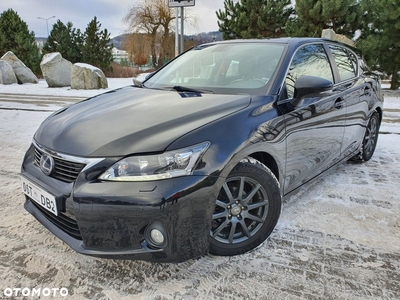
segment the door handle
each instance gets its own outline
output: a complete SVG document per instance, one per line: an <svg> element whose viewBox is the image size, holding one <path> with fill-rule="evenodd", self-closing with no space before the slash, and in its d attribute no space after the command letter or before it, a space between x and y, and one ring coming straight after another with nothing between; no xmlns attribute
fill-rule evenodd
<svg viewBox="0 0 400 300"><path fill-rule="evenodd" d="M338 110L343 108L344 106L344 100L341 98L339 98L335 100L334 107Z"/></svg>

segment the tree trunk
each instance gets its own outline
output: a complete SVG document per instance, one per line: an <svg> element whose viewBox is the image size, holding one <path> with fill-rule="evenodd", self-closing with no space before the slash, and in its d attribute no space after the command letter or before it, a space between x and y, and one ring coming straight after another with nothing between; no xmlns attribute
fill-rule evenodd
<svg viewBox="0 0 400 300"><path fill-rule="evenodd" d="M398 74L398 70L395 68L393 71L391 80L391 84L390 88L391 90L395 90L399 88L400 87L400 83L399 79L400 79Z"/></svg>
<svg viewBox="0 0 400 300"><path fill-rule="evenodd" d="M151 54L153 67L156 69L158 69L158 63L157 58L156 45L157 31L158 27L154 29L153 30L151 34Z"/></svg>

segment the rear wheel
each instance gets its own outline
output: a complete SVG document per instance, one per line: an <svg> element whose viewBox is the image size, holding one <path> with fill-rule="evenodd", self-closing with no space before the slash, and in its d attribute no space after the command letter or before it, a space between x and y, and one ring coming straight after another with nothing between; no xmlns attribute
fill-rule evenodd
<svg viewBox="0 0 400 300"><path fill-rule="evenodd" d="M371 117L366 128L365 134L363 139L362 146L360 153L353 157L352 160L357 161L367 161L371 159L374 153L376 146L378 138L380 125L380 119L379 115L376 111Z"/></svg>
<svg viewBox="0 0 400 300"><path fill-rule="evenodd" d="M210 245L210 253L218 255L235 255L244 253L258 246L270 235L277 223L281 209L281 199L278 181L271 171L261 163L251 158L246 158L239 163L232 171L226 179L222 187L216 200L216 204L212 222Z"/></svg>

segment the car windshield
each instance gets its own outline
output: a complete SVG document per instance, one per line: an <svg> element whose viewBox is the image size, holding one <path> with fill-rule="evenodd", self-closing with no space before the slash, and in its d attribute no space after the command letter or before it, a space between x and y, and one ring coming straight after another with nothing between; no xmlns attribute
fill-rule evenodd
<svg viewBox="0 0 400 300"><path fill-rule="evenodd" d="M211 44L198 46L185 53L167 65L143 83L145 87L151 88L181 91L187 89L187 91L197 91L203 93L236 94L256 94L265 93L267 87L269 82L276 70L285 48L285 44L277 44L256 42L254 43L233 43Z"/></svg>

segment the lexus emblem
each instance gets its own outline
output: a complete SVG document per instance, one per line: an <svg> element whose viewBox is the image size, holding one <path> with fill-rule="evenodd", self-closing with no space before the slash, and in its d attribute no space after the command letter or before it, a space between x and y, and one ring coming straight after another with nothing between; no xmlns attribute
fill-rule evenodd
<svg viewBox="0 0 400 300"><path fill-rule="evenodd" d="M43 154L40 160L40 168L44 174L49 175L53 172L54 168L54 159L50 156L46 154Z"/></svg>

